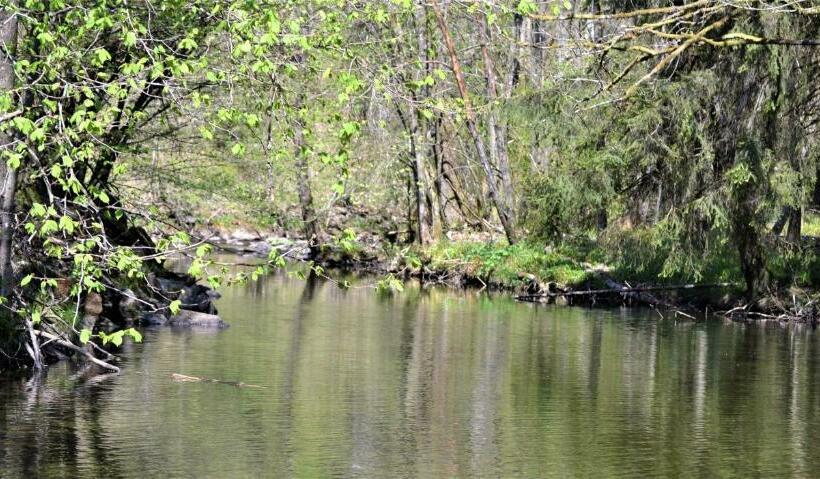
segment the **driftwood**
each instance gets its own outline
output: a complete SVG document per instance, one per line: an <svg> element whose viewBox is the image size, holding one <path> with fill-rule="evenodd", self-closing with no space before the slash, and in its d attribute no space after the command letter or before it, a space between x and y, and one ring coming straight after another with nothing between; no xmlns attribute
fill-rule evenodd
<svg viewBox="0 0 820 479"><path fill-rule="evenodd" d="M30 344L26 343L26 348L33 361L34 370L42 370L44 366L40 344L32 321L26 319L25 324L30 337Z"/></svg>
<svg viewBox="0 0 820 479"><path fill-rule="evenodd" d="M233 381L226 381L215 379L184 375L172 372L171 377L174 381L181 382L205 382L230 385L241 388L265 388L265 386L256 385Z"/></svg>
<svg viewBox="0 0 820 479"><path fill-rule="evenodd" d="M795 297L792 297L792 307L782 304L778 305L778 309L773 311L759 311L751 310L752 304L738 306L727 311L722 311L716 312L728 318L735 319L755 319L771 321L790 322L803 322L816 326L820 321L820 309L816 300L811 300L801 305L797 301Z"/></svg>

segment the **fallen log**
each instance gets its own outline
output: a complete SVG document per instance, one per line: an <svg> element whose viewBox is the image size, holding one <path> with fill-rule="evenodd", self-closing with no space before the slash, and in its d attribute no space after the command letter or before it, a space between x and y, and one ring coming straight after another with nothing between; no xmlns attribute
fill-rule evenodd
<svg viewBox="0 0 820 479"><path fill-rule="evenodd" d="M545 292L534 294L517 295L515 299L521 301L535 301L546 298L584 296L611 294L620 294L643 293L654 291L665 291L699 289L734 287L738 284L732 283L692 284L659 286L631 287L622 285L611 280L607 280L607 284L609 288L604 289Z"/></svg>
<svg viewBox="0 0 820 479"><path fill-rule="evenodd" d="M516 296L516 299L523 300L527 300L527 298L540 298L564 296L580 296L602 294L627 293L632 293L656 291L714 288L738 286L734 283L693 284L680 285L658 286L634 287L628 287L614 283L616 286L604 289L584 290L576 290L552 292L546 292L534 294L528 294Z"/></svg>
<svg viewBox="0 0 820 479"><path fill-rule="evenodd" d="M645 289L643 291L625 292L627 289L633 289L616 282L610 278L606 278L606 283L612 290L619 290L624 297L627 297L639 303L643 303L655 307L660 306L669 309L677 309L675 305L666 301L657 298Z"/></svg>
<svg viewBox="0 0 820 479"><path fill-rule="evenodd" d="M256 385L243 383L244 382L229 381L185 375L177 373L172 373L171 378L177 382L205 382L230 385L241 388L265 388L265 386Z"/></svg>

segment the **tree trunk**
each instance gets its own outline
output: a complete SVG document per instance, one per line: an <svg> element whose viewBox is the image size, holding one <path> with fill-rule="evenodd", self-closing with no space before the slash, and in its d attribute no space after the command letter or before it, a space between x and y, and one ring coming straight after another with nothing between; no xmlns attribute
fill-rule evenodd
<svg viewBox="0 0 820 479"><path fill-rule="evenodd" d="M501 97L504 101L510 100L513 92L519 82L523 62L521 58L522 49L518 46L525 43L524 31L524 17L516 13L513 20L513 40L510 44L510 49L507 70L507 75L502 86ZM508 137L509 125L506 121L502 120L498 127L497 138L497 143L500 171L505 200L509 209L511 216L516 217L516 211L508 151ZM489 34L490 27L489 23L486 27ZM492 44L488 35L487 42Z"/></svg>
<svg viewBox="0 0 820 479"><path fill-rule="evenodd" d="M741 269L745 279L747 298L752 301L757 300L761 291L765 288L768 282L768 274L762 248L757 237L757 232L754 227L750 225L750 221L745 221L739 220L735 222L734 228L741 265Z"/></svg>
<svg viewBox="0 0 820 479"><path fill-rule="evenodd" d="M503 204L495 184L493 169L489 161L483 138L478 130L477 123L456 51L455 46L437 0L432 0L431 5L435 13L438 25L441 32L452 63L452 68L464 107L467 126L476 148L479 160L485 173L490 196L509 243L514 244L517 238L511 219Z"/></svg>
<svg viewBox="0 0 820 479"><path fill-rule="evenodd" d="M428 227L428 212L426 198L426 187L427 183L423 157L419 143L419 125L415 113L409 115L410 121L410 143L409 147L412 160L412 168L415 182L414 187L416 198L416 210L418 222L417 232L419 241L423 245L431 243L431 236Z"/></svg>
<svg viewBox="0 0 820 479"><path fill-rule="evenodd" d="M12 257L12 243L15 226L14 214L17 170L7 166L7 159L3 157L0 160L0 181L2 181L2 191L0 191L0 223L2 230L0 237L0 296L7 297L13 287L14 278L11 261ZM17 41L17 16L7 9L0 12L0 46L2 50L0 54L0 89L7 92L12 91L15 83L14 64L13 56L15 53ZM14 141L13 135L6 133L0 133L0 147L4 150L10 148Z"/></svg>
<svg viewBox="0 0 820 479"><path fill-rule="evenodd" d="M411 141L411 151L417 176L418 200L419 240L422 244L430 244L437 236L437 218L432 214L433 202L432 193L430 189L425 158L425 152L429 149L425 146L430 144L431 136L429 123L422 113L422 103L430 96L430 87L421 81L429 74L429 64L427 56L428 44L426 34L427 23L426 18L426 8L423 1L419 1L417 6L414 10L414 18L418 60L422 67L415 70L414 79L421 84L417 94L413 94L415 104L410 115Z"/></svg>
<svg viewBox="0 0 820 479"><path fill-rule="evenodd" d="M786 234L786 241L794 245L799 245L801 239L802 227L802 208L791 208L789 216L789 222Z"/></svg>
<svg viewBox="0 0 820 479"><path fill-rule="evenodd" d="M485 15L481 27L481 47L488 90L489 107L487 125L490 147L490 160L492 165L497 165L500 176L502 197L505 209L514 228L514 219L511 171L507 153L507 127L497 114L497 108L499 100L509 98L517 80L517 47L514 40L511 50L509 72L500 92L498 88L494 64L488 48L492 43L489 20ZM516 15L516 31L520 28L519 15Z"/></svg>
<svg viewBox="0 0 820 479"><path fill-rule="evenodd" d="M302 220L302 227L305 238L308 242L310 259L315 259L319 252L317 220L313 203L312 190L310 184L310 173L308 163L308 148L304 136L304 125L302 108L303 98L300 92L295 102L296 118L293 135L295 154L295 169L299 201Z"/></svg>
<svg viewBox="0 0 820 479"><path fill-rule="evenodd" d="M405 115L400 104L396 102L396 112L408 136L408 152L410 157L409 166L412 174L411 183L411 188L413 196L413 209L416 219L415 237L422 245L430 243L427 217L426 184L424 164L418 143L418 132L419 126L415 111Z"/></svg>
<svg viewBox="0 0 820 479"><path fill-rule="evenodd" d="M441 136L439 124L441 120L438 117L432 126L432 138L431 153L435 168L435 175L432 182L434 191L434 207L433 214L438 217L438 223L441 229L438 233L439 237L447 227L447 220L444 205L443 194L444 166L443 149L441 145Z"/></svg>
<svg viewBox="0 0 820 479"><path fill-rule="evenodd" d="M820 210L820 163L816 168L815 178L815 182L813 190L812 199L812 208L815 209Z"/></svg>
<svg viewBox="0 0 820 479"><path fill-rule="evenodd" d="M792 208L788 206L784 206L782 209L780 214L775 222L772 227L772 234L778 236L782 233L783 229L788 221L791 213Z"/></svg>

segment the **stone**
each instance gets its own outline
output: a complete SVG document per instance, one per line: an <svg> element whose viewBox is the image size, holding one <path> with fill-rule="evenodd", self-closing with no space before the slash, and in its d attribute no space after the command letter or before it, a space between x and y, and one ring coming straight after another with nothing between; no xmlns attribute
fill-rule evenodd
<svg viewBox="0 0 820 479"><path fill-rule="evenodd" d="M232 232L229 238L234 241L242 241L247 242L256 240L260 239L260 235L258 233L254 233L243 229L239 229Z"/></svg>
<svg viewBox="0 0 820 479"><path fill-rule="evenodd" d="M102 313L103 309L103 300L101 296L97 293L92 292L87 295L84 305L84 311L86 315L97 317Z"/></svg>
<svg viewBox="0 0 820 479"><path fill-rule="evenodd" d="M217 314L217 310L213 302L214 300L219 298L221 294L206 286L198 284L193 285L184 287L178 299L179 299L185 309L210 314Z"/></svg>
<svg viewBox="0 0 820 479"><path fill-rule="evenodd" d="M253 242L247 246L249 250L256 254L263 255L268 255L272 248L271 244L267 241L259 241Z"/></svg>
<svg viewBox="0 0 820 479"><path fill-rule="evenodd" d="M216 328L220 329L230 326L217 315L183 309L179 311L179 313L169 318L168 323L169 325L179 327L193 327Z"/></svg>

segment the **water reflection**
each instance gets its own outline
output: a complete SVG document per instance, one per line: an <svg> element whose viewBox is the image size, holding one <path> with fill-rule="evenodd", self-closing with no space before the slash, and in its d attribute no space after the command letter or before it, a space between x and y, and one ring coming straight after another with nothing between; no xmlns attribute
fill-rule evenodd
<svg viewBox="0 0 820 479"><path fill-rule="evenodd" d="M817 333L799 326L680 322L630 310L592 310L531 306L478 294L414 288L388 298L366 289L343 290L312 276L304 282L279 275L249 286L225 291L219 307L233 327L220 332L159 330L146 332L146 344L124 350L124 375L90 382L75 377L68 364L57 365L45 375L24 379L0 379L0 477L641 477L650 476L725 477L820 476L820 459L811 451L820 430L820 376ZM243 389L219 384L175 383L169 377L172 372L263 385L264 389Z"/></svg>

